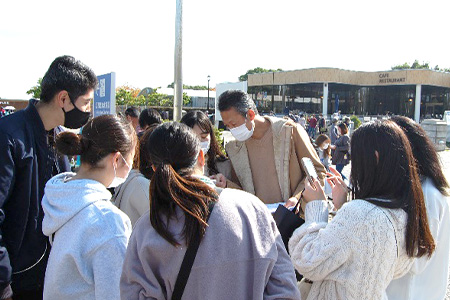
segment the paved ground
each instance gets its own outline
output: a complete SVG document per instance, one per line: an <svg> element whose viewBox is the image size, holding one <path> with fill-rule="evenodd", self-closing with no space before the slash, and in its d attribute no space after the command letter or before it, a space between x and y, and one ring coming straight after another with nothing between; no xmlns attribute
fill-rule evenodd
<svg viewBox="0 0 450 300"><path fill-rule="evenodd" d="M438 152L441 160L442 165L444 169L444 173L448 181L450 182L450 151L447 147L447 150L445 151ZM348 177L350 173L350 165L347 165L344 169L343 171L344 175ZM450 300L450 275L449 278L449 284L447 288L447 291L445 300ZM449 272L450 270L450 264L449 266Z"/></svg>

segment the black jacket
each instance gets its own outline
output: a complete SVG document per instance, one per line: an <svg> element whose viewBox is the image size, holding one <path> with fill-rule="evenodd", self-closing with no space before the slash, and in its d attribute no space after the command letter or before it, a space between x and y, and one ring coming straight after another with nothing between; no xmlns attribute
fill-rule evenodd
<svg viewBox="0 0 450 300"><path fill-rule="evenodd" d="M43 123L35 107L37 100L30 100L28 107L9 116L0 119L0 275L0 289L8 288L12 278L12 285L14 290L26 290L39 288L43 283L46 261L45 253L49 251L48 238L42 234L42 222L44 214L41 204L46 182L54 175L71 170L67 157L60 157L56 155L52 144L52 138L59 129L57 128L49 132L45 131Z"/></svg>
<svg viewBox="0 0 450 300"><path fill-rule="evenodd" d="M349 151L350 149L350 139L348 135L343 135L338 138L335 142L336 149L332 155L332 164L336 165L337 164L342 164L346 165L349 163L350 159Z"/></svg>

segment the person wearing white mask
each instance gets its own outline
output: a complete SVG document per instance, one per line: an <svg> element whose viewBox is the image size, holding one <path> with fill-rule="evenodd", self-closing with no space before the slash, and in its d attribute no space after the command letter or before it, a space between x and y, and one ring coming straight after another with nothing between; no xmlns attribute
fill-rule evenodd
<svg viewBox="0 0 450 300"><path fill-rule="evenodd" d="M324 134L320 134L315 141L316 147L317 145L317 150L320 160L327 170L329 170L329 166L331 163L330 159L331 157L330 138L326 135Z"/></svg>
<svg viewBox="0 0 450 300"><path fill-rule="evenodd" d="M47 182L42 203L44 214L42 229L44 235L48 236L52 245L45 276L44 289L44 299L120 299L119 281L127 244L131 233L131 224L128 217L109 201L112 196L106 187L114 187L124 182L129 174L135 153L137 138L133 128L122 120L112 115L103 115L93 119L86 124L81 135L70 132L61 133L56 139L56 149L65 155L81 155L81 166L77 173L63 173L54 177Z"/></svg>
<svg viewBox="0 0 450 300"><path fill-rule="evenodd" d="M215 186L222 188L239 188L241 187L235 183L239 181L236 176L232 171L231 161L225 156L221 150L214 133L213 127L207 115L200 111L197 110L189 112L183 116L180 122L190 127L196 134L200 141L200 145L205 155L206 164L204 168L204 175L209 177L215 180Z"/></svg>
<svg viewBox="0 0 450 300"><path fill-rule="evenodd" d="M220 95L218 105L224 125L229 129L236 140L228 143L226 149L242 189L255 195L267 204L283 202L289 207L296 204L304 187L305 173L302 168L300 162L303 157L308 157L312 160L322 185L325 177L326 171L319 158L304 129L292 121L268 116L260 116L252 99L244 92L237 90L229 90Z"/></svg>

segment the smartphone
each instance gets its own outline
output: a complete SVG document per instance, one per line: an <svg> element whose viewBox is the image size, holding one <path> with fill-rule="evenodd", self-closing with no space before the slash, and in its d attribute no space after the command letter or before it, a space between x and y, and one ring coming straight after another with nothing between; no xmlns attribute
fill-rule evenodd
<svg viewBox="0 0 450 300"><path fill-rule="evenodd" d="M304 170L311 185L313 184L314 179L317 179L318 181L318 176L315 168L310 158L309 157L305 157L301 159L301 163Z"/></svg>

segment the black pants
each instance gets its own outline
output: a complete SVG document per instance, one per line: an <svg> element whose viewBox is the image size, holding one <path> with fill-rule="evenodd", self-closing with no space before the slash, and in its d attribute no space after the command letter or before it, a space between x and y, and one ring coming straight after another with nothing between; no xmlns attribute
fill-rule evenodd
<svg viewBox="0 0 450 300"><path fill-rule="evenodd" d="M49 246L45 255L41 261L33 268L23 273L17 274L13 274L11 286L13 291L13 300L43 300L43 294L44 278L50 250Z"/></svg>
<svg viewBox="0 0 450 300"><path fill-rule="evenodd" d="M14 300L42 300L43 298L43 288L38 289L40 290L28 291L14 292L13 299Z"/></svg>

